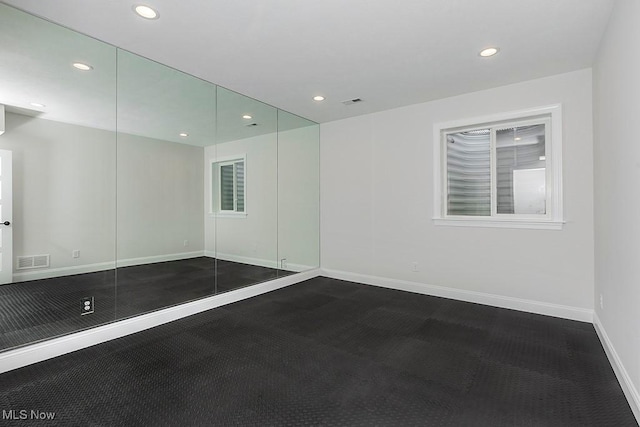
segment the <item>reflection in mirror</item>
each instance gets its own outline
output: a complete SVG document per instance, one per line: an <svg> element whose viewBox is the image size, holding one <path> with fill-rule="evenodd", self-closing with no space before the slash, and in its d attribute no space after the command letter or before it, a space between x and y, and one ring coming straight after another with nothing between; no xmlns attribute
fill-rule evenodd
<svg viewBox="0 0 640 427"><path fill-rule="evenodd" d="M216 144L205 148L205 157L208 161L205 182L207 208L205 226L206 253L216 259L216 279L217 292L223 292L277 277L277 228L278 224L277 197L278 162L277 151L277 112L275 108L218 86L217 105L217 124Z"/></svg>
<svg viewBox="0 0 640 427"><path fill-rule="evenodd" d="M318 169L318 125L265 104L0 4L0 238L0 351L264 281L318 266Z"/></svg>
<svg viewBox="0 0 640 427"><path fill-rule="evenodd" d="M116 149L115 122L115 48L95 40L0 4L0 104L4 106L5 132L0 135L0 219L10 224L0 226L0 350L98 325L114 320ZM72 63L83 63L91 67L87 72L73 67Z"/></svg>
<svg viewBox="0 0 640 427"><path fill-rule="evenodd" d="M278 114L278 258L280 275L307 270L319 266L319 124L280 110Z"/></svg>
<svg viewBox="0 0 640 427"><path fill-rule="evenodd" d="M216 90L214 85L160 64L118 49L118 72L117 211L117 317L122 318L208 296L215 292L215 261L204 256L204 169L203 162L205 147L214 144Z"/></svg>

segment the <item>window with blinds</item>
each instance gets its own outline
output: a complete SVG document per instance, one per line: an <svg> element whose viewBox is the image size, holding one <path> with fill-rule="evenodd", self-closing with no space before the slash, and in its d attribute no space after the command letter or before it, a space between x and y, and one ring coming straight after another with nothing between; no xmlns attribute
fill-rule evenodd
<svg viewBox="0 0 640 427"><path fill-rule="evenodd" d="M246 159L244 157L236 159L227 160L216 162L212 162L212 212L216 212L224 214L242 214L246 213Z"/></svg>
<svg viewBox="0 0 640 427"><path fill-rule="evenodd" d="M452 122L457 126L436 125L434 135L441 141L435 151L439 162L436 166L436 223L451 225L479 225L500 226L499 222L525 228L556 228L562 223L561 176L561 135L560 106L535 109L536 115L517 117L516 113L506 114L504 119L492 121L483 120L474 125L472 121Z"/></svg>

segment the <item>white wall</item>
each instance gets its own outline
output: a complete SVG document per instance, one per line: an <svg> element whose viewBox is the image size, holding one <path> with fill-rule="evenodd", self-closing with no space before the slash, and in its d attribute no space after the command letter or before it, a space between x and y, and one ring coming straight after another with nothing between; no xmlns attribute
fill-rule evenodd
<svg viewBox="0 0 640 427"><path fill-rule="evenodd" d="M272 267L277 267L277 202L277 134L269 134L205 147L204 205L205 219L205 250L208 256L216 256L222 259ZM211 211L211 160L246 155L246 203L247 215L239 217L216 217Z"/></svg>
<svg viewBox="0 0 640 427"><path fill-rule="evenodd" d="M204 248L203 199L203 175L202 164L203 148L123 134L118 134L118 142L114 132L73 125L16 114L6 113L7 132L0 137L0 148L13 151L13 258L20 256L50 254L50 268L14 271L14 281L26 280L114 268L116 256L116 215L117 219L117 257L120 265L141 263L143 257L158 260L188 252L202 252ZM72 258L72 250L80 250L80 258ZM184 247L184 239L190 242Z"/></svg>
<svg viewBox="0 0 640 427"><path fill-rule="evenodd" d="M286 259L283 269L294 271L300 271L318 267L319 262L320 241L319 230L320 203L319 190L319 144L318 137L319 127L316 125L285 131L278 132L278 260Z"/></svg>
<svg viewBox="0 0 640 427"><path fill-rule="evenodd" d="M117 247L118 265L137 264L146 261L150 262L183 257L179 254L202 252L204 248L204 224L202 217L204 202L202 197L203 191L204 172L202 168L203 147L189 145L119 133L117 149L117 212ZM189 243L184 245L185 239Z"/></svg>
<svg viewBox="0 0 640 427"><path fill-rule="evenodd" d="M205 147L205 249L208 256L216 256L222 259L299 271L317 267L319 262L319 164L318 125L299 128ZM246 156L247 215L238 217L215 216L211 211L211 162L220 159L229 159ZM279 261L286 258L284 266Z"/></svg>
<svg viewBox="0 0 640 427"><path fill-rule="evenodd" d="M15 280L27 280L113 268L117 257L120 266L174 259L203 253L205 249L210 256L217 252L225 259L276 267L279 259L286 258L290 267L300 269L318 264L318 237L317 225L319 201L317 127L308 127L221 144L205 148L126 134L112 132L8 113L6 133L0 137L0 147L14 152L14 256L51 254L51 266L47 269L26 270L16 275ZM216 218L210 215L210 160L234 155L247 155L247 218ZM80 250L80 258L72 258L72 250ZM278 224L278 207L283 213Z"/></svg>
<svg viewBox="0 0 640 427"><path fill-rule="evenodd" d="M0 138L0 148L11 150L13 154L13 229L14 261L19 256L50 254L51 270L80 268L84 265L105 264L106 268L114 266L115 256L116 138L113 132L72 125L15 114L6 113L7 131ZM80 250L80 258L72 258L72 250ZM14 280L22 280L17 273L14 269Z"/></svg>
<svg viewBox="0 0 640 427"><path fill-rule="evenodd" d="M321 124L321 257L323 270L350 273L353 278L373 277L444 287L468 296L476 292L497 296L492 302L506 298L507 303L531 303L532 310L588 320L593 306L594 273L593 268L593 167L591 69L574 72L363 116ZM564 208L566 223L562 231L553 231L433 226L433 124L440 122L550 105L561 102L563 108ZM418 263L418 272L412 272L412 262Z"/></svg>
<svg viewBox="0 0 640 427"><path fill-rule="evenodd" d="M594 68L595 226L595 294L597 323L608 340L615 356L619 361L622 374L621 382L631 400L635 402L636 417L640 418L640 194L638 187L640 180L640 140L638 136L638 122L640 117L640 4L637 0L617 0L608 28L601 44ZM601 294L603 299L603 308L599 302Z"/></svg>

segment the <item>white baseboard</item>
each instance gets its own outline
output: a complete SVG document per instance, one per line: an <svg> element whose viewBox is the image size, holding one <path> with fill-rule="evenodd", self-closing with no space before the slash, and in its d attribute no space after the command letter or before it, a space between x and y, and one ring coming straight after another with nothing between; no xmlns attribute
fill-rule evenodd
<svg viewBox="0 0 640 427"><path fill-rule="evenodd" d="M13 275L13 282L21 282L35 280L46 279L71 275L89 273L108 270L112 270L116 268L116 261L111 261L109 262L97 263L55 268L46 268L15 273Z"/></svg>
<svg viewBox="0 0 640 427"><path fill-rule="evenodd" d="M200 257L204 256L204 251L200 250L202 251L197 251L181 253L160 255L155 256L143 257L135 258L123 259L117 261L117 267L123 267L134 266L162 262L173 261L194 258Z"/></svg>
<svg viewBox="0 0 640 427"><path fill-rule="evenodd" d="M6 372L48 359L141 331L208 310L288 286L319 276L320 270L316 269L243 288L198 300L104 325L34 344L0 353L0 373Z"/></svg>
<svg viewBox="0 0 640 427"><path fill-rule="evenodd" d="M248 257L239 255L222 253L211 251L205 251L205 256L222 260L265 267L272 268L278 268L278 263L275 259L273 260L264 259Z"/></svg>
<svg viewBox="0 0 640 427"><path fill-rule="evenodd" d="M204 255L204 251L193 251L195 252L178 253L126 259L120 259L115 261L54 268L46 268L15 273L13 275L13 282L20 282L34 280L53 278L78 274L90 273L107 270L111 270L117 267L124 267L148 264L153 263L179 260L200 257Z"/></svg>
<svg viewBox="0 0 640 427"><path fill-rule="evenodd" d="M204 256L215 258L222 260L241 263L273 268L281 268L278 261L254 258L231 254L217 253L213 251L205 251ZM317 266L292 263L288 261L284 270L296 272L301 272L318 268Z"/></svg>
<svg viewBox="0 0 640 427"><path fill-rule="evenodd" d="M317 268L316 266L297 264L288 262L283 270L297 272L302 272L308 270Z"/></svg>
<svg viewBox="0 0 640 427"><path fill-rule="evenodd" d="M593 316L595 329L604 349L606 354L627 399L637 421L640 425L640 393L634 384L608 336L605 329L595 311Z"/></svg>
<svg viewBox="0 0 640 427"><path fill-rule="evenodd" d="M591 323L593 319L593 310L561 305L479 292L432 285L395 279L327 269L322 269L322 275L333 278L417 293L488 305L539 314Z"/></svg>

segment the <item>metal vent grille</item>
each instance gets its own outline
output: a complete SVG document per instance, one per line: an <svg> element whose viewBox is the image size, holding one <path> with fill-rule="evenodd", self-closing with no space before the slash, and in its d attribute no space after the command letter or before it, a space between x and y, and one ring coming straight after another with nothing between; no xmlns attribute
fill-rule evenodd
<svg viewBox="0 0 640 427"><path fill-rule="evenodd" d="M17 257L17 264L16 269L21 270L39 268L46 268L50 266L50 254L45 254L43 255L21 256Z"/></svg>
<svg viewBox="0 0 640 427"><path fill-rule="evenodd" d="M343 101L341 102L345 105L351 105L357 103L362 102L362 99L358 98L353 98L355 99L351 99Z"/></svg>

